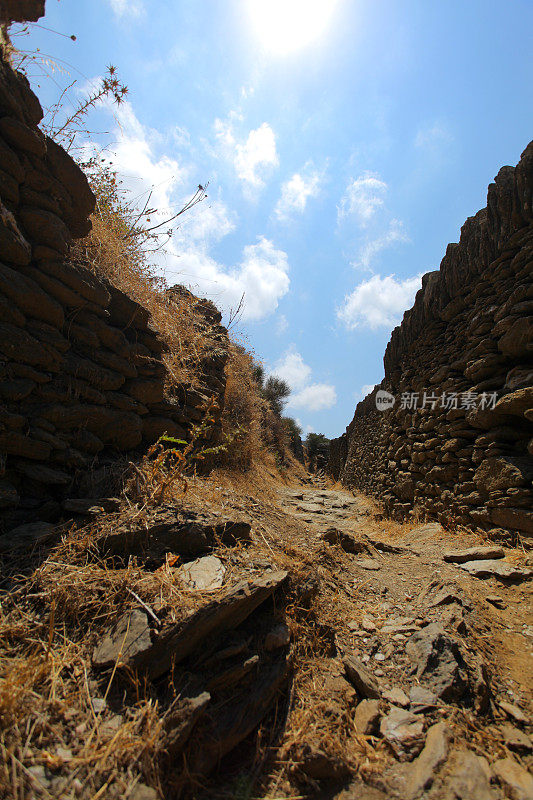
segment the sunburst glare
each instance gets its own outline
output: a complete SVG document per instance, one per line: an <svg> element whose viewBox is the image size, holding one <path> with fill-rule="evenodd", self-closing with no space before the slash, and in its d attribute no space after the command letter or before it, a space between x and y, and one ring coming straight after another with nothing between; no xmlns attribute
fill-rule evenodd
<svg viewBox="0 0 533 800"><path fill-rule="evenodd" d="M257 36L266 50L277 55L284 55L304 47L319 38L327 28L329 22L336 5L336 0L247 0L250 15L253 27Z"/></svg>

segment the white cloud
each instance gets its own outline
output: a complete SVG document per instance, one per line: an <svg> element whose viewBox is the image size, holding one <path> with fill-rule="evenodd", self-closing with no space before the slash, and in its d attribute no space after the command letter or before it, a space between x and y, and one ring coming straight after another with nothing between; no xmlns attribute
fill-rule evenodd
<svg viewBox="0 0 533 800"><path fill-rule="evenodd" d="M310 411L318 411L328 409L335 405L337 398L334 386L320 383L315 383L306 387L300 391L290 396L288 406L295 408L304 408Z"/></svg>
<svg viewBox="0 0 533 800"><path fill-rule="evenodd" d="M350 179L345 192L338 207L338 221L349 216L353 216L361 227L365 227L375 214L378 209L384 205L384 196L388 188L386 183L380 179L378 175L367 171L356 179Z"/></svg>
<svg viewBox="0 0 533 800"><path fill-rule="evenodd" d="M261 188L264 184L262 176L269 167L277 166L278 160L275 137L273 130L267 123L263 123L260 127L250 132L245 144L237 144L236 150L235 165L238 176L244 181Z"/></svg>
<svg viewBox="0 0 533 800"><path fill-rule="evenodd" d="M268 123L264 122L256 129L250 130L246 139L239 141L235 134L234 121L242 121L242 116L234 111L226 121L216 119L214 124L216 137L223 149L231 160L238 177L243 183L245 190L249 194L255 194L264 187L266 178L269 174L279 163L276 147L276 139L274 131Z"/></svg>
<svg viewBox="0 0 533 800"><path fill-rule="evenodd" d="M387 230L379 236L366 242L361 248L357 258L352 262L352 266L363 270L372 271L371 265L375 258L381 251L390 247L398 243L408 243L410 240L405 231L402 220L392 219Z"/></svg>
<svg viewBox="0 0 533 800"><path fill-rule="evenodd" d="M286 381L293 391L288 400L288 407L305 409L309 411L318 411L332 407L337 401L335 387L331 385L317 382L311 383L312 371L311 367L304 362L303 358L293 344L278 361L272 370L272 374Z"/></svg>
<svg viewBox="0 0 533 800"><path fill-rule="evenodd" d="M149 254L152 262L158 265L170 283L179 281L217 302L224 311L237 307L244 292L243 320L261 320L276 311L279 301L288 291L290 286L288 257L284 251L276 248L272 241L262 236L257 237L257 242L244 247L239 263L230 266L220 263L211 256L210 247L235 229L235 215L229 211L220 197L209 197L181 218L172 238L161 251ZM170 218L180 209L193 193L191 174L194 166L191 162L180 162L160 151L172 141L175 131L170 131L167 137L142 125L129 102L125 102L115 111L119 128L113 132L114 144L104 152L110 157L123 181L124 188L129 189L138 206L142 207L150 194L149 206L157 209L151 216L151 223L156 224Z"/></svg>
<svg viewBox="0 0 533 800"><path fill-rule="evenodd" d="M288 330L289 326L289 322L284 314L279 314L277 318L275 331L276 335L280 336L284 334Z"/></svg>
<svg viewBox="0 0 533 800"><path fill-rule="evenodd" d="M220 199L211 200L208 196L208 200L203 201L189 214L183 215L177 234L174 238L174 244L180 250L193 246L205 250L235 230L235 215L231 213Z"/></svg>
<svg viewBox="0 0 533 800"><path fill-rule="evenodd" d="M273 371L276 376L286 381L290 385L291 389L300 389L304 387L311 375L312 371L310 366L305 363L300 353L292 346L276 364Z"/></svg>
<svg viewBox="0 0 533 800"><path fill-rule="evenodd" d="M144 7L143 0L109 0L113 11L118 17L128 15L132 17L139 17L144 11Z"/></svg>
<svg viewBox="0 0 533 800"><path fill-rule="evenodd" d="M436 121L431 125L419 129L415 138L415 146L419 148L435 149L453 142L453 137L445 125Z"/></svg>
<svg viewBox="0 0 533 800"><path fill-rule="evenodd" d="M188 283L193 289L208 296L226 310L237 307L244 292L243 321L253 321L263 319L275 311L281 298L288 292L290 283L288 258L284 251L276 249L271 241L263 237L258 237L258 243L244 247L241 261L237 266L227 267L217 262L202 249L192 249L180 252L179 262L183 269L180 273L182 282Z"/></svg>
<svg viewBox="0 0 533 800"><path fill-rule="evenodd" d="M173 138L175 143L178 148L186 149L190 147L191 143L190 135L187 129L181 126L176 125L172 133Z"/></svg>
<svg viewBox="0 0 533 800"><path fill-rule="evenodd" d="M281 190L281 196L277 203L274 211L279 220L286 220L296 213L302 214L305 210L308 200L317 196L319 192L322 177L319 172L312 169L309 164L306 164L302 172L294 174L290 179L283 183Z"/></svg>
<svg viewBox="0 0 533 800"><path fill-rule="evenodd" d="M374 275L369 279L358 284L352 292L346 296L343 304L337 311L337 316L346 327L351 330L357 327L368 327L373 330L382 327L391 328L398 324L404 311L412 306L416 292L421 286L421 275L403 280L397 278L393 275L384 276Z"/></svg>
<svg viewBox="0 0 533 800"><path fill-rule="evenodd" d="M372 392L376 384L368 384L362 386L359 390L354 393L355 400L359 401L363 399Z"/></svg>
<svg viewBox="0 0 533 800"><path fill-rule="evenodd" d="M130 103L126 101L113 111L119 127L115 133L113 146L104 151L110 155L123 183L123 187L131 192L133 197L138 199L138 204L142 206L151 191L150 207L156 208L162 216L170 216L174 206L173 195L177 190L184 191L189 169L167 154L155 155L161 140L160 134L142 125L136 116ZM89 145L88 150L95 146Z"/></svg>

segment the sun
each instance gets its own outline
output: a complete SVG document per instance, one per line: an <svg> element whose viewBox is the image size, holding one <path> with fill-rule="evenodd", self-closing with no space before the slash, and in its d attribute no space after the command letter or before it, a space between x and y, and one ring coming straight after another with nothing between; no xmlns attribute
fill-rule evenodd
<svg viewBox="0 0 533 800"><path fill-rule="evenodd" d="M265 50L277 55L285 55L306 46L322 35L326 28L336 4L336 0L246 0L253 27Z"/></svg>

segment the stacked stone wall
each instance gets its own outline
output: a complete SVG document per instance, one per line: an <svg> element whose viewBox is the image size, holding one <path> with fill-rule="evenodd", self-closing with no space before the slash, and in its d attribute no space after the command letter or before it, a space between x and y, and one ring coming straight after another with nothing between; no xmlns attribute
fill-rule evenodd
<svg viewBox="0 0 533 800"><path fill-rule="evenodd" d="M516 167L503 167L488 191L487 206L464 224L459 243L449 245L439 270L425 275L413 306L393 332L384 357L385 380L359 405L344 435L331 443L330 472L349 486L372 493L390 514L401 519L414 514L436 518L445 524L463 524L486 529L496 539L533 538L533 500L531 491L533 474L533 143L529 144ZM393 407L383 411L376 410L377 389L388 391L396 399Z"/></svg>
<svg viewBox="0 0 533 800"><path fill-rule="evenodd" d="M219 434L229 342L218 311L209 301L199 300L178 286L169 291L168 300L186 294L202 336L211 343L197 368L195 385L174 382L165 363L166 347L147 310L94 272L68 262L70 242L89 233L95 200L84 174L69 155L38 128L43 112L25 77L14 71L3 55L0 59L0 509L9 520L23 519L51 500L71 492L82 474L96 467L101 460L154 442L163 433L186 439L192 427L204 419L207 406L214 423L203 435L212 442Z"/></svg>

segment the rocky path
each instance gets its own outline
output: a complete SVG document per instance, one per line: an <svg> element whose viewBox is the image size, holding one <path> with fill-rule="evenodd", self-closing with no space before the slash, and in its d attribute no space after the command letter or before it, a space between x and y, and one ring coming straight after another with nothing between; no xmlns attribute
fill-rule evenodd
<svg viewBox="0 0 533 800"><path fill-rule="evenodd" d="M279 499L288 513L307 526L307 547L315 550L318 571L332 589L326 600L328 620L335 631L336 655L324 669L324 685L348 683L356 690L354 719L357 731L372 746L390 754L377 777L360 778L334 796L341 798L480 798L532 798L533 789L530 729L531 690L533 685L533 624L529 579L533 574L524 554L482 543L472 534L446 532L438 523L398 526L375 517L371 500L342 491L318 489L283 489ZM338 568L331 569L332 557ZM330 764L332 778L336 765Z"/></svg>
<svg viewBox="0 0 533 800"><path fill-rule="evenodd" d="M38 736L6 741L25 771L0 772L12 796L77 798L118 797L141 800L162 798L294 800L328 798L335 800L528 800L533 797L531 732L533 672L530 562L524 552L497 547L466 531L446 531L437 523L400 524L383 518L371 499L328 487L325 478L299 487L281 485L276 474L272 480L240 487L211 478L191 481L185 501L118 509L119 500L65 501L65 512L77 516L55 530L45 529L46 547L28 557L28 579L20 581L20 561L13 555L14 580L2 597L2 630L19 635L17 670L24 665L26 639L35 636L46 654L53 624L68 634L54 637L51 664L62 664L62 678L44 691L26 694L27 715L17 717L16 735L39 718L46 722Z"/></svg>

